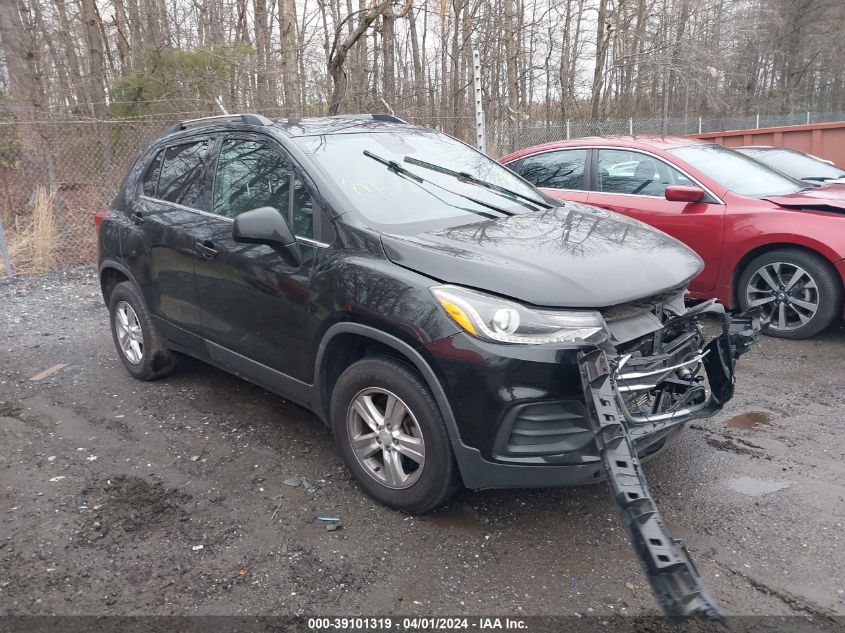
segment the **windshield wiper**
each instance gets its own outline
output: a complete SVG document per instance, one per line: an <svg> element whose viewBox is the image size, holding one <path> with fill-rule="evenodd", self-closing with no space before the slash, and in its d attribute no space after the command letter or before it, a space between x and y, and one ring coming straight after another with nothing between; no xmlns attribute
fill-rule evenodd
<svg viewBox="0 0 845 633"><path fill-rule="evenodd" d="M482 180L466 172L460 172L429 162L406 156L403 160L410 164L451 176L461 181L480 186L504 196L535 211L538 210L530 205L535 205L545 209L550 209L554 207L547 203L525 195L502 186Z"/></svg>
<svg viewBox="0 0 845 633"><path fill-rule="evenodd" d="M402 177L407 177L419 185L426 184L432 185L442 190L470 201L478 205L492 210L505 216L514 216L513 212L508 211L496 206L457 192L425 179L415 173L408 170L394 160L387 159L372 153L367 150L363 150L363 155L376 161L386 166L388 170ZM490 219L494 219L489 214L460 207L460 208ZM432 193L423 187L424 190L433 195Z"/></svg>

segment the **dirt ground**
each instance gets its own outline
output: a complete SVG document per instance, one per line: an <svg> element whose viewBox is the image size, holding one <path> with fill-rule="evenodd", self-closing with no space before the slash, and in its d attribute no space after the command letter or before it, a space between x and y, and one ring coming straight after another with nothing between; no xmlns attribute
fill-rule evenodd
<svg viewBox="0 0 845 633"><path fill-rule="evenodd" d="M151 384L131 380L114 351L95 275L87 269L0 284L0 614L375 614L656 615L658 607L621 528L604 484L576 489L463 492L443 510L415 518L383 508L361 493L336 456L330 435L310 413L243 381L198 362L184 359L172 377ZM737 396L716 419L692 424L672 447L646 468L651 489L674 536L684 539L721 606L727 614L798 615L820 623L845 612L845 328L842 324L812 340L796 342L766 338L740 362ZM330 532L317 516L339 517L343 527ZM66 366L36 381L30 378L58 364Z"/></svg>

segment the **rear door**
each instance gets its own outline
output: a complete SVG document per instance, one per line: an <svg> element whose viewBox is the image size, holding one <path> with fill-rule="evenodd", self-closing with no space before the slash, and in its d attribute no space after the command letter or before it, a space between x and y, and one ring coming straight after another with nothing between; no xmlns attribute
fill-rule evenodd
<svg viewBox="0 0 845 633"><path fill-rule="evenodd" d="M194 275L198 244L207 238L206 216L209 196L205 182L212 139L206 137L182 142L162 148L151 159L144 172L139 194L131 205L129 216L133 226L125 253L130 269L141 284L145 300L152 313L159 321L163 334L171 340L193 347L191 334L198 334L201 326Z"/></svg>
<svg viewBox="0 0 845 633"><path fill-rule="evenodd" d="M587 168L589 153L587 148L571 148L573 149L552 150L530 155L509 163L507 167L552 197L579 202L586 202L589 195L589 172Z"/></svg>
<svg viewBox="0 0 845 633"><path fill-rule="evenodd" d="M252 361L301 381L310 380L313 366L311 345L319 322L318 317L309 308L309 283L312 270L320 254L329 245L318 241L320 214L316 212L309 187L294 169L286 153L276 141L263 135L242 133L229 135L222 140L214 169L214 188L211 217L205 218L210 232L206 247L210 250L197 263L197 284L202 313L203 335L210 342L209 353L216 362L239 373L264 371L247 362ZM297 238L304 261L298 266L290 266L270 246L236 243L232 236L234 218L241 213L265 206L273 207L285 217Z"/></svg>
<svg viewBox="0 0 845 633"><path fill-rule="evenodd" d="M697 292L706 292L713 289L717 281L723 246L724 203L708 193L702 202L694 203L667 201L664 196L665 188L670 185L701 186L683 172L654 155L627 149L597 148L594 150L593 188L588 197L589 204L627 215L651 225L678 239L698 253L705 263L703 271L690 283L690 289Z"/></svg>

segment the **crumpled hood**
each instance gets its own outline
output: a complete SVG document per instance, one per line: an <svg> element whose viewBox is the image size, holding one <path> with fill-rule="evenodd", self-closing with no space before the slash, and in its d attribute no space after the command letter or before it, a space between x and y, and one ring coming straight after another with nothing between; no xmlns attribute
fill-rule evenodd
<svg viewBox="0 0 845 633"><path fill-rule="evenodd" d="M446 282L484 290L538 306L600 308L644 298L685 285L702 269L703 263L695 253L677 240L636 220L569 201L562 207L433 231L413 236L383 235L382 242L388 258L396 264Z"/></svg>
<svg viewBox="0 0 845 633"><path fill-rule="evenodd" d="M828 184L816 188L781 196L772 196L764 199L783 207L833 212L845 214L845 185L837 184Z"/></svg>

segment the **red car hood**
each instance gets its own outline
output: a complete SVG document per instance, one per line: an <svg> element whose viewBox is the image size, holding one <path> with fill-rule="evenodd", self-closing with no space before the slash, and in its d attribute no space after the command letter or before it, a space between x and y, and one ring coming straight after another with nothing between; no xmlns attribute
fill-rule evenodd
<svg viewBox="0 0 845 633"><path fill-rule="evenodd" d="M841 213L845 214L845 185L828 185L781 196L772 196L765 199L778 205L789 208L800 208Z"/></svg>

